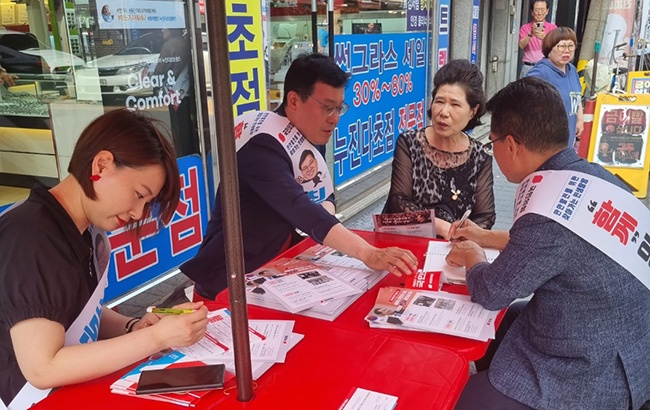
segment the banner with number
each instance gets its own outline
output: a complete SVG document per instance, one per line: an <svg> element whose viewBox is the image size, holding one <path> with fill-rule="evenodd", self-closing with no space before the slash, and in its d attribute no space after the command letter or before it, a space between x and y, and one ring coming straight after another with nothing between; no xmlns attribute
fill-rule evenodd
<svg viewBox="0 0 650 410"><path fill-rule="evenodd" d="M406 130L424 127L426 120L426 64L428 60L428 49L426 33L400 33L393 34L335 35L335 60L342 69L352 75L345 94L345 100L352 108L349 114L342 116L332 135L334 150L334 175L336 186L393 157L395 139Z"/></svg>

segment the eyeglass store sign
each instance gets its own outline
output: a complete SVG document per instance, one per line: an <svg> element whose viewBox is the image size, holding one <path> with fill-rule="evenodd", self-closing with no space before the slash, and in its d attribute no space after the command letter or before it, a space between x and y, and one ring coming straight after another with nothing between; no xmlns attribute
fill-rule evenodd
<svg viewBox="0 0 650 410"><path fill-rule="evenodd" d="M381 163L392 158L397 137L406 130L422 128L426 121L426 63L428 59L426 33L411 33L351 35L335 35L335 60L342 69L351 74L350 83L346 89L345 100L350 106L349 114L342 116L332 135L334 149L334 177L336 186L347 181Z"/></svg>
<svg viewBox="0 0 650 410"><path fill-rule="evenodd" d="M155 1L109 0L100 0L96 2L97 8L98 20L100 29L128 29L185 28L183 8L184 2Z"/></svg>

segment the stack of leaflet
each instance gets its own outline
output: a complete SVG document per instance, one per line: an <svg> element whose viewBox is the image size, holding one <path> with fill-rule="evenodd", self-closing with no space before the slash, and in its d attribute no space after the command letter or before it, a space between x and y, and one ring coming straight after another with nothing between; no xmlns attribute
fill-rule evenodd
<svg viewBox="0 0 650 410"><path fill-rule="evenodd" d="M246 275L247 302L251 304L331 321L337 317L366 291L375 285L389 273L387 271L370 270L362 262L323 245L315 245L294 258L282 258L272 261L253 272Z"/></svg>
<svg viewBox="0 0 650 410"><path fill-rule="evenodd" d="M198 391L182 393L173 393L136 395L137 384L142 370L192 366L204 364L225 364L228 374L226 380L233 377L235 372L232 331L230 312L225 308L208 313L209 321L205 337L193 345L171 350L161 357L153 358L136 367L111 385L111 392L113 393L172 403L183 406L192 407L210 391ZM253 379L256 380L275 363L283 363L289 350L295 346L304 336L293 332L294 321L260 320L249 320L249 333Z"/></svg>
<svg viewBox="0 0 650 410"><path fill-rule="evenodd" d="M431 332L451 335L483 341L495 338L495 322L498 311L488 311L478 304L471 301L469 296L436 291L430 291L393 287L380 288L375 305L365 318L370 327Z"/></svg>

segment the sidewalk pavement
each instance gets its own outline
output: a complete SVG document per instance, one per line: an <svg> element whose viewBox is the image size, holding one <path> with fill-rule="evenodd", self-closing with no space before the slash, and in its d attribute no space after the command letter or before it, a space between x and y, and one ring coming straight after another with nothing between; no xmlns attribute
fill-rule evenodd
<svg viewBox="0 0 650 410"><path fill-rule="evenodd" d="M340 216L341 223L348 228L362 230L373 230L372 215L380 213L384 205L390 182L391 166L384 166L373 173L372 178L362 178L343 191L339 196L339 208L345 209ZM188 301L185 295L185 289L192 285L192 281L180 272L150 287L143 287L141 293L137 294L133 293L131 298L118 304L116 309L127 316L143 316L147 306L156 306L167 307ZM507 230L512 225L514 197L517 186L507 181L495 161L493 165L495 204L497 218L493 229ZM487 138L489 131L489 122L473 131L474 138L483 141ZM641 200L650 210L650 197ZM367 204L368 197L375 200ZM357 208L357 204L362 204L362 209Z"/></svg>

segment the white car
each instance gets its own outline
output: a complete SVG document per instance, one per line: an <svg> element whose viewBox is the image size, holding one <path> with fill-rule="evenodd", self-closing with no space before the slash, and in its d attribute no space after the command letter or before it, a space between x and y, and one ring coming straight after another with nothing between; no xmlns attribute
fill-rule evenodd
<svg viewBox="0 0 650 410"><path fill-rule="evenodd" d="M78 84L88 87L99 82L102 96L150 96L154 93L154 89L161 86L159 79L153 75L164 40L162 32L157 30L143 35L113 54L98 58L87 63L83 69L77 72L77 78ZM203 56L205 64L207 80L207 89L210 90L207 42L207 36L203 34Z"/></svg>
<svg viewBox="0 0 650 410"><path fill-rule="evenodd" d="M74 67L82 67L84 63L83 59L71 54L61 51L48 48L45 44L40 43L33 34L7 30L0 30L0 54L2 57L1 64L8 72L18 74L67 74L71 72Z"/></svg>
<svg viewBox="0 0 650 410"><path fill-rule="evenodd" d="M158 61L161 48L164 41L161 31L148 33L128 44L117 52L91 61L85 65L85 70L78 70L77 77L79 82L96 81L98 76L102 95L152 95L154 86L148 81L141 81L149 77L149 73L153 72Z"/></svg>

